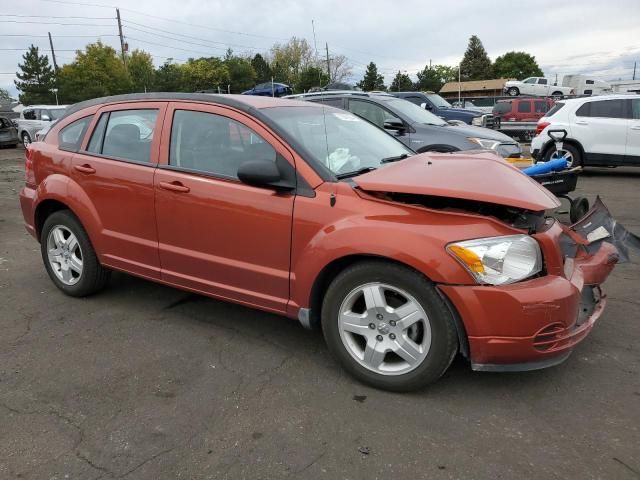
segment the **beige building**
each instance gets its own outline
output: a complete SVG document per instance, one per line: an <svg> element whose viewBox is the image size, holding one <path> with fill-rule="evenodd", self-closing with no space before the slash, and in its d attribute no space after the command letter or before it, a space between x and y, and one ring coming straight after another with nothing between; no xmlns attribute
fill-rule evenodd
<svg viewBox="0 0 640 480"><path fill-rule="evenodd" d="M460 90L461 97L495 96L500 96L504 95L503 90L504 85L510 79L494 79L490 80L457 82L447 82L438 93L445 98L457 98Z"/></svg>

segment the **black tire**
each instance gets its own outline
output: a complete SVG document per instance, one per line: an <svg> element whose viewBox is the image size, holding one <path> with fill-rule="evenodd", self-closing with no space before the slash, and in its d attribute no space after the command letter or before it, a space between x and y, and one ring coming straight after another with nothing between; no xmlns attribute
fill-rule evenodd
<svg viewBox="0 0 640 480"><path fill-rule="evenodd" d="M557 91L552 93L552 98L555 100L559 100L563 98L563 93L559 91Z"/></svg>
<svg viewBox="0 0 640 480"><path fill-rule="evenodd" d="M587 198L583 197L577 197L571 200L571 205L569 215L571 223L574 224L580 220L586 215L589 210L589 202Z"/></svg>
<svg viewBox="0 0 640 480"><path fill-rule="evenodd" d="M48 274L52 281L61 291L70 296L77 297L83 297L96 293L105 287L110 277L110 271L104 268L99 262L94 249L84 228L75 215L70 210L60 210L51 214L45 221L40 235L41 253L44 264ZM47 241L50 231L57 226L63 226L70 230L76 237L82 253L82 272L78 281L73 285L68 285L62 282L54 272L48 258L47 247Z"/></svg>
<svg viewBox="0 0 640 480"><path fill-rule="evenodd" d="M323 300L321 318L323 333L329 349L332 354L347 371L360 381L376 388L400 392L417 390L439 379L450 365L458 349L457 331L450 312L444 301L437 292L434 285L423 275L407 267L382 260L371 260L357 263L347 268L337 275L329 287ZM368 369L358 363L347 350L340 336L338 319L340 306L349 293L359 286L373 282L378 282L401 288L415 298L427 315L431 330L431 343L427 355L417 367L407 373L395 375L384 375Z"/></svg>
<svg viewBox="0 0 640 480"><path fill-rule="evenodd" d="M11 145L8 147L13 149L17 148L17 144L12 144L14 145Z"/></svg>
<svg viewBox="0 0 640 480"><path fill-rule="evenodd" d="M563 145L563 149L567 151L572 155L573 159L571 163L569 164L569 168L573 168L575 167L582 166L583 163L581 154L578 148L571 144L565 142ZM542 161L546 162L549 161L556 151L555 146L552 144L545 152L544 156Z"/></svg>
<svg viewBox="0 0 640 480"><path fill-rule="evenodd" d="M30 136L27 132L23 132L22 137L21 135L23 146L26 148L27 145L32 143L32 140Z"/></svg>
<svg viewBox="0 0 640 480"><path fill-rule="evenodd" d="M514 97L519 95L520 93L519 89L516 87L511 87L507 90L507 94Z"/></svg>

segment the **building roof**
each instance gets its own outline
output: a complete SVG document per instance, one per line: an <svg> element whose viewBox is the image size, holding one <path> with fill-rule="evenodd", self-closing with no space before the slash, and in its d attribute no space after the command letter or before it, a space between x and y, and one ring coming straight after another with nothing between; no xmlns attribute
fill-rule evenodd
<svg viewBox="0 0 640 480"><path fill-rule="evenodd" d="M493 79L491 80L470 81L460 82L460 92L466 92L472 91L475 92L485 90L501 90L509 79ZM447 82L441 89L439 93L454 93L459 91L459 82Z"/></svg>

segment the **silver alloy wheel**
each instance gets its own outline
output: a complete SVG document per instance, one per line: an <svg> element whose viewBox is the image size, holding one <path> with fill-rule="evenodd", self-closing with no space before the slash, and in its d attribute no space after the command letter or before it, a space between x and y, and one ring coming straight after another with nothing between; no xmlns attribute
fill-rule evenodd
<svg viewBox="0 0 640 480"><path fill-rule="evenodd" d="M417 300L404 290L393 286L376 282L362 285L351 291L343 301L340 307L338 320L340 337L349 354L362 366L376 373L384 375L399 375L412 371L420 365L428 354L431 344L431 329L429 320L424 310Z"/></svg>
<svg viewBox="0 0 640 480"><path fill-rule="evenodd" d="M26 133L25 133L22 135L23 145L25 148L31 143L31 140L28 134Z"/></svg>
<svg viewBox="0 0 640 480"><path fill-rule="evenodd" d="M80 280L83 269L83 256L80 246L76 237L67 226L60 225L56 225L50 231L47 238L47 251L49 263L53 271L60 281L67 285L74 285Z"/></svg>
<svg viewBox="0 0 640 480"><path fill-rule="evenodd" d="M550 161L559 159L563 157L566 159L568 168L572 168L573 167L574 159L573 155L570 151L563 149L559 149L561 150L556 150L550 155L549 160Z"/></svg>

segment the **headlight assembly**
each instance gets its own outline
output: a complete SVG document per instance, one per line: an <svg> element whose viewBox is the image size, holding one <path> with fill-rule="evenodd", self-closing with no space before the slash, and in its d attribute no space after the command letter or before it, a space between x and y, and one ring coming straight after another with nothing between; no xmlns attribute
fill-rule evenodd
<svg viewBox="0 0 640 480"><path fill-rule="evenodd" d="M539 246L536 240L526 235L512 235L479 239L452 243L447 246L447 251L459 261L479 283L497 285L510 284L530 277L540 272L542 268L542 258Z"/></svg>
<svg viewBox="0 0 640 480"><path fill-rule="evenodd" d="M499 146L501 142L496 140L491 139L487 139L472 137L468 137L467 139L472 142L477 144L484 148L494 150Z"/></svg>

